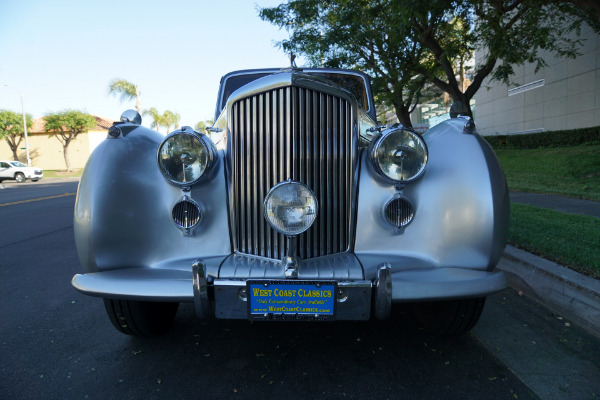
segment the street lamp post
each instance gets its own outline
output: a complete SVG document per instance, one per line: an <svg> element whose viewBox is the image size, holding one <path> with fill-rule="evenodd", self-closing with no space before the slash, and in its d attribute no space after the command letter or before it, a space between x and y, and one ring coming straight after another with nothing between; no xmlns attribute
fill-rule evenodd
<svg viewBox="0 0 600 400"><path fill-rule="evenodd" d="M23 125L25 142L26 155L27 161L27 165L30 166L31 162L29 153L28 140L28 135L26 121L26 116L24 106L24 98L22 94L18 89L13 86L8 84L4 84L4 86L9 87L13 89L20 95L22 108Z"/></svg>

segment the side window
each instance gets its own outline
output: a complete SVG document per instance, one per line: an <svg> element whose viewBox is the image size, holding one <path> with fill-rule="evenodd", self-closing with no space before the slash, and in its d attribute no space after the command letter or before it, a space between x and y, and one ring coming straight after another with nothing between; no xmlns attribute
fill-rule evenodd
<svg viewBox="0 0 600 400"><path fill-rule="evenodd" d="M8 164L4 162L0 162L0 168L8 168L9 166Z"/></svg>

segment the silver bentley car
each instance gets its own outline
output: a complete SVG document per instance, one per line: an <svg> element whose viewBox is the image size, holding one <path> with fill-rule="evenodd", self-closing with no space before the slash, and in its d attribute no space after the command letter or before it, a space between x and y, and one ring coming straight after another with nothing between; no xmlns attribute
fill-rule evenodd
<svg viewBox="0 0 600 400"><path fill-rule="evenodd" d="M103 298L108 316L117 329L126 334L146 336L162 332L170 327L180 302L193 302L199 318L246 319L257 321L319 321L387 319L395 303L409 303L419 324L439 334L457 334L473 328L482 311L486 296L506 286L505 276L494 269L502 254L508 235L509 201L504 175L492 149L477 133L474 122L461 116L441 123L422 135L407 127L377 125L369 77L357 71L291 68L237 71L223 76L218 95L214 125L204 133L185 126L165 136L141 126L141 117L135 111L126 111L88 160L80 182L74 216L76 244L83 272L74 276L72 284L80 293Z"/></svg>

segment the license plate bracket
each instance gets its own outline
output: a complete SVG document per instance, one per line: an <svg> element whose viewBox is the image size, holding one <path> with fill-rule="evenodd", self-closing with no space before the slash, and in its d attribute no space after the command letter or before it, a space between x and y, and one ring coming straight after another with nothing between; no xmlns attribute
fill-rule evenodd
<svg viewBox="0 0 600 400"><path fill-rule="evenodd" d="M293 281L271 280L248 280L247 284L248 302L248 319L253 320L292 320L329 321L335 319L335 311L337 287L337 281Z"/></svg>

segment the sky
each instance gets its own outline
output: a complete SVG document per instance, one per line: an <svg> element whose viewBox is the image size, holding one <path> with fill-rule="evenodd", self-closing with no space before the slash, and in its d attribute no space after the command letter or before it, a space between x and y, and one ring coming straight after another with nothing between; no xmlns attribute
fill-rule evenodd
<svg viewBox="0 0 600 400"><path fill-rule="evenodd" d="M25 111L35 118L67 109L74 109L117 121L124 110L135 107L135 101L124 101L108 93L109 83L117 77L137 84L141 92L142 109L154 107L160 112L170 110L181 115L181 125L194 126L197 122L213 119L220 77L233 70L271 67L287 67L290 59L273 44L288 37L287 32L259 18L257 8L276 6L285 0L172 0L168 1L140 0L0 0L0 108L21 113L21 99L18 92L23 95ZM150 126L150 116L143 118L143 125ZM302 66L302 59L297 59L298 66Z"/></svg>

